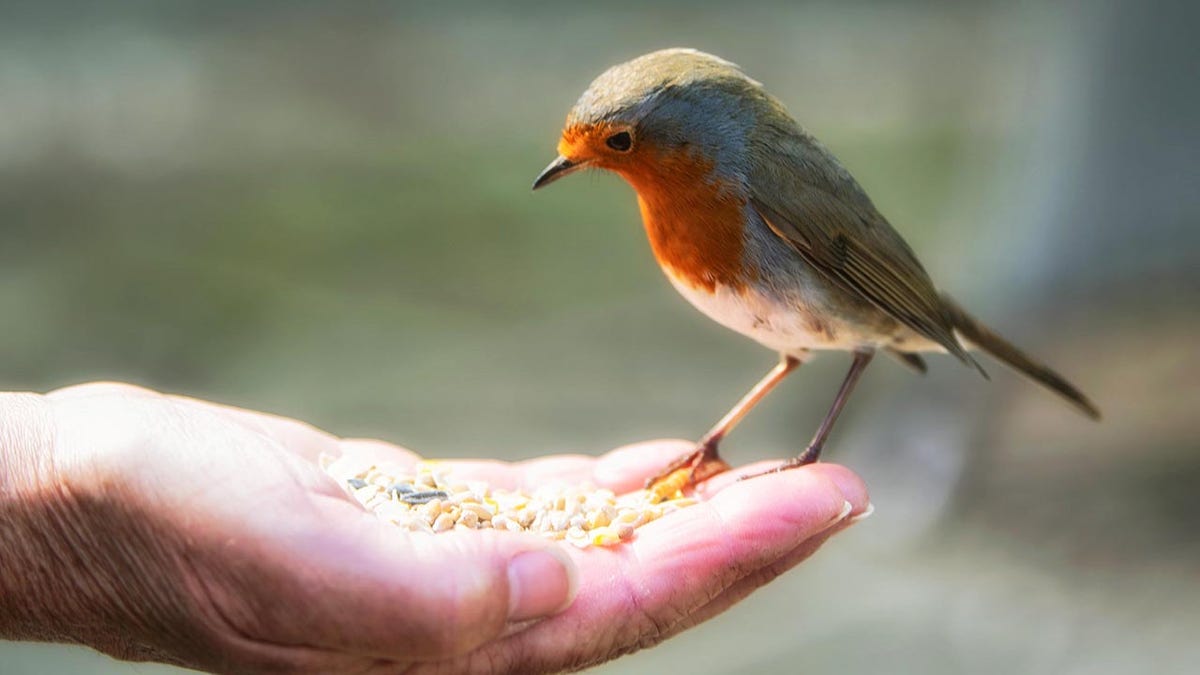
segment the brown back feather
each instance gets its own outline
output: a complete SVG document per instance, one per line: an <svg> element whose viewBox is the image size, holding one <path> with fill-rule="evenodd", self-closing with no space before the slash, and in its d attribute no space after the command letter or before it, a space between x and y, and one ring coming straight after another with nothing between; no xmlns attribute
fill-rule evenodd
<svg viewBox="0 0 1200 675"><path fill-rule="evenodd" d="M769 124L764 124L754 151L765 154L750 164L750 202L769 227L808 263L844 290L866 300L901 323L945 348L949 352L987 376L954 335L954 326L933 283L911 249L874 206L852 177L825 148L800 129L780 106Z"/></svg>

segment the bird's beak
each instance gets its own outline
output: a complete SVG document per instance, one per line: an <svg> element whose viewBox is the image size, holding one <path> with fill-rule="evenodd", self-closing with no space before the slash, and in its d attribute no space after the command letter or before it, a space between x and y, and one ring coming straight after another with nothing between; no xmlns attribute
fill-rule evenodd
<svg viewBox="0 0 1200 675"><path fill-rule="evenodd" d="M586 162L575 162L565 157L560 155L547 166L537 177L533 183L532 189L536 190L549 184L557 180L586 166Z"/></svg>

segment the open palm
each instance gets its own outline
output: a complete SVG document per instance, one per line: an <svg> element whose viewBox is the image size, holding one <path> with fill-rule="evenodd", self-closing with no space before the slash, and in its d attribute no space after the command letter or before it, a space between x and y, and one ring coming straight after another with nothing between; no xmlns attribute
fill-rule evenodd
<svg viewBox="0 0 1200 675"><path fill-rule="evenodd" d="M55 508L86 522L73 534L78 568L62 570L76 581L86 621L75 615L74 638L122 658L153 659L219 671L402 672L552 672L588 666L658 643L717 614L802 560L869 506L861 480L842 467L821 464L737 483L736 476L761 466L718 476L699 488L700 503L639 528L633 541L609 548L574 549L533 535L485 530L430 534L402 531L366 512L315 463L320 454L347 457L344 461L416 463L415 453L382 442L336 438L300 422L121 385L100 384L62 390L46 396L57 478L71 497ZM484 480L499 488L533 487L551 480L592 483L619 492L632 490L689 447L684 441L658 441L622 448L599 458L565 455L514 463L474 460L448 461L454 476Z"/></svg>

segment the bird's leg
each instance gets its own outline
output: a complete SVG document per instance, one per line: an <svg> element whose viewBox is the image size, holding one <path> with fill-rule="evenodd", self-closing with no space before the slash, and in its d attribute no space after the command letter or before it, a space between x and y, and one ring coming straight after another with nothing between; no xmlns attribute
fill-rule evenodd
<svg viewBox="0 0 1200 675"><path fill-rule="evenodd" d="M698 483L730 468L718 455L718 445L727 433L781 381L802 363L797 357L783 354L779 363L750 390L698 443L694 450L678 459L658 474L647 481L647 488L665 497L684 486Z"/></svg>
<svg viewBox="0 0 1200 675"><path fill-rule="evenodd" d="M847 400L865 369L874 356L874 350L868 351L856 351L850 369L845 378L830 409L809 445L800 455L769 471L742 477L740 480L802 466L816 462L827 439Z"/></svg>

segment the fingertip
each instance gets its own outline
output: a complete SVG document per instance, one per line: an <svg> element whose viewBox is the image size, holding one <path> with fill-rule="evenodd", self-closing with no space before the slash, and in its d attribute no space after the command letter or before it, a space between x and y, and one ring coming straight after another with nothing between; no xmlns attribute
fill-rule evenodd
<svg viewBox="0 0 1200 675"><path fill-rule="evenodd" d="M847 509L848 501L836 483L826 475L801 467L796 469L756 476L748 480L733 482L707 500L729 521L758 519L763 523L757 528L764 531L775 525L795 531L796 543L824 530L841 521L854 510L853 504Z"/></svg>
<svg viewBox="0 0 1200 675"><path fill-rule="evenodd" d="M729 471L714 477L696 488L697 495L702 498L708 498L738 483L758 481L768 476L804 472L824 477L835 485L846 501L852 504L851 517L867 517L871 505L867 485L856 473L841 465L826 463L817 463L785 470L776 474L765 473L780 466L782 462L771 460L758 462Z"/></svg>
<svg viewBox="0 0 1200 675"><path fill-rule="evenodd" d="M868 509L872 508L867 486L861 477L847 467L837 464L817 463L803 468L823 476L834 483L847 501L853 505L853 509L850 514L853 517L866 517Z"/></svg>
<svg viewBox="0 0 1200 675"><path fill-rule="evenodd" d="M510 558L507 568L509 587L509 602L508 621L514 622L547 617L560 613L570 606L576 596L579 584L578 571L574 562L560 547L550 544L543 548L520 551Z"/></svg>
<svg viewBox="0 0 1200 675"><path fill-rule="evenodd" d="M849 522L853 524L869 518L875 511L875 505L869 501L866 507L862 512L856 514L849 518Z"/></svg>
<svg viewBox="0 0 1200 675"><path fill-rule="evenodd" d="M727 586L733 580L772 564L808 541L817 539L837 526L849 512L846 500L833 482L819 473L800 470L791 470L734 483L698 504L672 513L640 528L631 545L637 560L642 561L642 573L653 577L655 581L646 585L649 589L669 588L676 592L685 585L680 576L700 575L706 578L686 582L697 592L708 584Z"/></svg>

